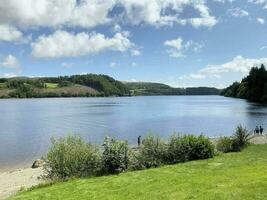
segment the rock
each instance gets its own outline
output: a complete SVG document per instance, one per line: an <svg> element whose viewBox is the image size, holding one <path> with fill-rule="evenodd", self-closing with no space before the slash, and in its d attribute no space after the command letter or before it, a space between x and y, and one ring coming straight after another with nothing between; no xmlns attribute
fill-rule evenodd
<svg viewBox="0 0 267 200"><path fill-rule="evenodd" d="M38 159L33 162L35 163L33 163L31 168L38 168L43 166L45 162L43 161L45 160L39 159Z"/></svg>

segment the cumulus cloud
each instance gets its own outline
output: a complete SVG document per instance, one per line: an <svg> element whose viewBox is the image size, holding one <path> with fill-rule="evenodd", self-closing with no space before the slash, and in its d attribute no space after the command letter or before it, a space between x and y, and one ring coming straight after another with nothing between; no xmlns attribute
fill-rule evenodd
<svg viewBox="0 0 267 200"><path fill-rule="evenodd" d="M140 1L130 0L120 0L122 5L125 9L123 13L123 19L125 19L130 23L135 25L143 23L158 26L178 24L184 25L189 23L195 27L204 26L210 27L214 26L217 22L216 17L212 16L210 11L205 1L200 0L200 1L179 0L173 1L175 0L144 0ZM190 6L199 13L199 17L185 18L181 17L181 14L186 6ZM175 14L167 14L169 9Z"/></svg>
<svg viewBox="0 0 267 200"><path fill-rule="evenodd" d="M262 64L267 65L267 58L254 59L246 58L245 58L241 56L236 56L232 61L219 65L208 65L204 68L200 70L196 73L191 74L182 76L178 78L183 80L186 79L191 80L195 79L216 78L220 78L224 75L228 73L240 73L243 75L248 74L248 73L252 67L256 66L260 66Z"/></svg>
<svg viewBox="0 0 267 200"><path fill-rule="evenodd" d="M103 24L108 23L110 19L107 16L109 11L114 5L115 0L84 0L80 1L72 0L24 0L20 1L14 0L1 0L0 9L0 22L12 23L21 26L46 26L53 27L65 25L71 26L92 27Z"/></svg>
<svg viewBox="0 0 267 200"><path fill-rule="evenodd" d="M73 27L80 26L78 27L91 28L100 25L116 22L123 23L126 21L131 24L137 25L142 23L157 26L179 24L191 24L196 27L202 26L213 27L217 22L216 18L212 15L205 0L192 1L190 0L144 0L140 1L132 0L61 0L23 0L19 1L15 0L2 0L0 6L0 23L9 23L17 26L26 27L60 27L64 26ZM187 18L180 17L184 9L184 8L190 6L198 12L199 17ZM120 7L115 12L111 12L118 7Z"/></svg>
<svg viewBox="0 0 267 200"><path fill-rule="evenodd" d="M232 8L227 11L233 16L236 17L245 17L249 15L249 13L247 11L240 8Z"/></svg>
<svg viewBox="0 0 267 200"><path fill-rule="evenodd" d="M49 58L72 57L95 54L105 51L112 51L125 52L134 49L135 45L128 38L128 33L117 33L111 38L106 37L102 34L93 32L89 34L90 33L83 32L75 34L70 32L64 31L59 30L50 35L43 35L39 37L36 41L31 44L32 48L32 55L37 58Z"/></svg>
<svg viewBox="0 0 267 200"><path fill-rule="evenodd" d="M184 54L185 51L191 50L195 52L197 52L202 48L204 47L204 44L198 43L191 40L188 41L184 43L182 38L180 37L176 38L178 39L169 40L165 41L164 44L164 45L169 47L170 48L166 51L168 52L170 57L174 57L177 58L186 56Z"/></svg>
<svg viewBox="0 0 267 200"><path fill-rule="evenodd" d="M0 67L10 69L18 69L19 67L19 63L18 59L14 56L10 54L5 57L3 59L0 63Z"/></svg>
<svg viewBox="0 0 267 200"><path fill-rule="evenodd" d="M3 24L1 25L0 23L0 41L4 41L8 42L17 41L21 40L23 36L22 32L21 32L15 27L7 24Z"/></svg>

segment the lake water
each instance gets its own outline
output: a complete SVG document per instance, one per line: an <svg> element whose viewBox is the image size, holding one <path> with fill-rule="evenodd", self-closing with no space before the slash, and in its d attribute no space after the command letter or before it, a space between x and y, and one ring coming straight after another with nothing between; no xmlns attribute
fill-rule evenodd
<svg viewBox="0 0 267 200"><path fill-rule="evenodd" d="M86 139L96 143L101 143L103 139L107 135L121 139L127 139L131 144L135 144L138 136L151 132L166 138L174 132L200 134L202 133L208 136L230 135L238 124L244 125L251 130L257 125L262 125L267 129L267 107L247 102L245 100L221 97L222 96L155 96L153 97L132 97L110 98L61 98L39 99L4 99L0 100L0 170L5 170L28 165L36 158L38 158L47 151L51 136L58 137L74 133L79 134Z"/></svg>

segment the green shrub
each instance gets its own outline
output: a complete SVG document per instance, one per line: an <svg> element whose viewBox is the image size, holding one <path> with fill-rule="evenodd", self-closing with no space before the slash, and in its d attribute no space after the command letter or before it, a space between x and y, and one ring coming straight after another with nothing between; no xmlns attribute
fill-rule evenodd
<svg viewBox="0 0 267 200"><path fill-rule="evenodd" d="M220 151L224 153L232 152L233 150L233 141L232 137L228 137L224 136L226 137L220 137L216 143L216 147L218 151Z"/></svg>
<svg viewBox="0 0 267 200"><path fill-rule="evenodd" d="M202 135L198 136L192 135L173 135L170 139L168 145L167 156L169 164L170 163L174 163L183 162L191 160L203 159L210 158L214 156L214 146L210 140L206 137Z"/></svg>
<svg viewBox="0 0 267 200"><path fill-rule="evenodd" d="M142 144L139 148L139 152L137 156L137 159L139 163L139 167L142 168L146 168L157 167L163 164L164 164L164 160L166 155L166 146L162 139L160 137L156 136L148 135L143 139Z"/></svg>
<svg viewBox="0 0 267 200"><path fill-rule="evenodd" d="M100 166L100 158L99 153L95 146L82 140L79 136L69 136L66 138L61 138L57 140L51 139L52 145L49 150L45 159L46 161L45 170L49 178L63 179L71 177L80 177L87 176L96 175Z"/></svg>
<svg viewBox="0 0 267 200"><path fill-rule="evenodd" d="M111 174L118 173L127 169L128 167L129 160L128 149L128 143L125 141L120 141L113 139L109 139L108 137L106 138L105 138L103 146L104 148L102 156L102 167L103 173L107 174Z"/></svg>
<svg viewBox="0 0 267 200"><path fill-rule="evenodd" d="M251 137L247 129L243 127L240 124L236 129L236 130L233 136L233 151L242 151L250 142Z"/></svg>

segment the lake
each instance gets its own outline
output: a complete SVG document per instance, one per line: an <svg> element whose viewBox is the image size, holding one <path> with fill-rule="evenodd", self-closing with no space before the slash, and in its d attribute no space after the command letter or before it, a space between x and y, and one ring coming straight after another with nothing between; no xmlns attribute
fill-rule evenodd
<svg viewBox="0 0 267 200"><path fill-rule="evenodd" d="M51 136L58 137L70 134L79 134L87 140L100 144L105 136L128 140L130 144L135 144L138 136L152 132L166 138L175 132L183 133L204 134L211 137L222 135L230 135L238 124L244 125L250 130L254 129L256 125L261 125L267 129L267 107L255 104L239 99L227 98L219 96L155 96L151 97L78 98L12 99L0 99L0 170L13 169L31 164L33 160L45 154L48 148Z"/></svg>

